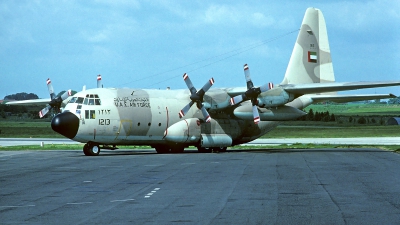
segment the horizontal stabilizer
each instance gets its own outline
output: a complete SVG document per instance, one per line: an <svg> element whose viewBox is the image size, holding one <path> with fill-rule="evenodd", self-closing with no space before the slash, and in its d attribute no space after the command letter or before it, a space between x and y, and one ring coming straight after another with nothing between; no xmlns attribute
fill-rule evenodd
<svg viewBox="0 0 400 225"><path fill-rule="evenodd" d="M398 97L392 94L366 94L364 95L310 95L309 97L313 99L313 102L332 101L332 102L341 103L359 101L371 100L382 99L394 98Z"/></svg>
<svg viewBox="0 0 400 225"><path fill-rule="evenodd" d="M311 94L329 92L345 91L361 89L368 88L385 87L394 86L400 85L400 81L384 81L380 82L351 82L335 83L337 82L331 83L323 83L301 84L296 84L280 85L286 91L298 95Z"/></svg>

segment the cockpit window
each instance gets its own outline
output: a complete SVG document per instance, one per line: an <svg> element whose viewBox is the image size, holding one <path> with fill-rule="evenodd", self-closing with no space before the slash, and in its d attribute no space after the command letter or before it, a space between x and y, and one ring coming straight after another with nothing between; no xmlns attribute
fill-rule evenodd
<svg viewBox="0 0 400 225"><path fill-rule="evenodd" d="M82 104L84 99L85 98L79 97L78 97L76 101L75 102L75 103Z"/></svg>
<svg viewBox="0 0 400 225"><path fill-rule="evenodd" d="M86 105L101 105L101 101L98 95L96 94L87 94L85 99L84 100L83 104Z"/></svg>
<svg viewBox="0 0 400 225"><path fill-rule="evenodd" d="M75 103L75 102L77 98L78 97L72 97L68 103Z"/></svg>

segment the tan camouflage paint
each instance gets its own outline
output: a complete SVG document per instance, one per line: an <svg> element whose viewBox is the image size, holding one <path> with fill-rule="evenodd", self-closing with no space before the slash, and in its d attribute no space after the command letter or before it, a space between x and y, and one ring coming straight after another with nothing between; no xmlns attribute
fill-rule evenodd
<svg viewBox="0 0 400 225"><path fill-rule="evenodd" d="M308 8L306 12L292 53L284 79L281 83L282 85L287 84L295 84L318 83L334 82L335 81L329 45L325 21L324 17L319 9L312 8ZM309 53L313 53L316 52L316 62L310 61Z"/></svg>

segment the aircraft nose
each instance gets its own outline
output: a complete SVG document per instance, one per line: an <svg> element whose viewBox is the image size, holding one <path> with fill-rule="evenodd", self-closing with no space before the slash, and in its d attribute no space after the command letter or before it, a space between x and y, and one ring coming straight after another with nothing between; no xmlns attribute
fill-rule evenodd
<svg viewBox="0 0 400 225"><path fill-rule="evenodd" d="M76 136L79 126L79 119L77 116L70 112L64 112L57 115L52 119L51 124L52 129L70 139L74 138Z"/></svg>

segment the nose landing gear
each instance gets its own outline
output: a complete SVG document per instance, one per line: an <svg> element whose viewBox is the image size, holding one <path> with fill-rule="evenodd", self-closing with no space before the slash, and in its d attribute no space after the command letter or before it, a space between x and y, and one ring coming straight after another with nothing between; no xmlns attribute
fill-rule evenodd
<svg viewBox="0 0 400 225"><path fill-rule="evenodd" d="M92 142L88 142L88 143L84 145L83 150L84 154L87 156L95 156L99 155L100 151L100 146L97 144Z"/></svg>

